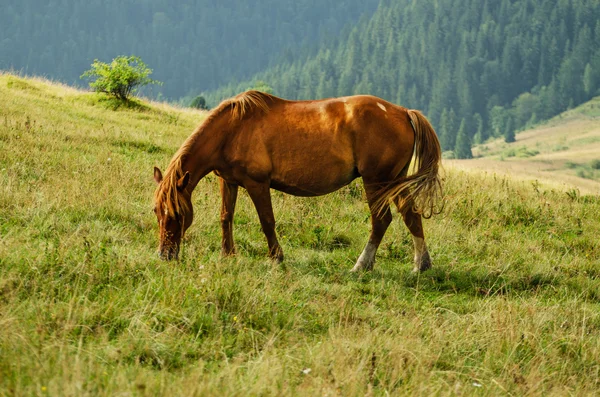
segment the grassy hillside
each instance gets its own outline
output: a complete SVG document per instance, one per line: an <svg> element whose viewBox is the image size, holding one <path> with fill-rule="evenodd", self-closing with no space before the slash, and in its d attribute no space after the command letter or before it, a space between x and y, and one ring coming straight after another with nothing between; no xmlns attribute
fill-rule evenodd
<svg viewBox="0 0 600 397"><path fill-rule="evenodd" d="M219 257L218 187L214 175L199 184L194 198L197 214L179 263L167 263L156 259L157 229L152 212L152 165L164 167L180 143L205 116L201 113L140 102L133 108L117 108L111 100L41 81L0 74L0 395L306 395L465 394L592 395L600 389L600 243L600 198L542 189L538 185L492 176L478 177L449 168L446 178L447 204L444 214L424 223L435 268L418 276L411 272L412 249L408 232L396 218L381 247L374 272L356 275L348 273L368 238L368 211L358 182L328 197L304 199L274 193L274 206L286 260L282 266L265 259L266 244L248 196L241 194L235 225L238 257L225 259Z"/></svg>
<svg viewBox="0 0 600 397"><path fill-rule="evenodd" d="M544 183L568 189L574 187L585 193L600 195L600 96L560 115L537 127L517 134L516 142L508 144L501 139L473 147L473 152L476 159L470 160L451 161L448 163L460 168L475 170L486 170L507 174L513 177L532 180L537 179Z"/></svg>

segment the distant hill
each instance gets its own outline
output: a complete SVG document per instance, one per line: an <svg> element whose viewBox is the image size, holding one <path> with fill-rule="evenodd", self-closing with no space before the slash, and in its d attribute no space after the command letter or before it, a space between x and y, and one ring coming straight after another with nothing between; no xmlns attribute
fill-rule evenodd
<svg viewBox="0 0 600 397"><path fill-rule="evenodd" d="M139 55L154 71L154 77L166 84L153 88L153 94L162 93L166 98L175 99L219 87L234 78L247 78L279 60L310 55L318 44L331 40L349 24L356 23L363 14L371 16L380 0L347 0L340 2L312 0L230 0L225 2L208 0L181 0L172 2L159 0L69 0L57 1L35 0L3 0L0 15L0 69L10 69L30 75L40 75L71 84L81 83L78 78L96 58L106 62L119 55Z"/></svg>
<svg viewBox="0 0 600 397"><path fill-rule="evenodd" d="M507 174L519 179L539 180L543 183L564 188L578 188L584 193L600 194L600 96L571 110L565 112L540 125L517 134L515 143L507 143L501 138L473 147L473 153L476 158L472 160L450 160L445 163L455 167L476 171L485 171Z"/></svg>
<svg viewBox="0 0 600 397"><path fill-rule="evenodd" d="M600 84L600 3L596 0L455 0L423 1L402 0L398 1L383 1L371 19L361 21L350 33L333 44L323 46L317 54L308 58L298 57L268 69L254 77L269 83L275 94L291 99L305 99L365 93L377 95L403 106L424 110L439 134L444 150L456 150L458 145L484 141L491 136L507 136L529 124L546 119L586 101L599 94ZM227 85L209 96L209 101L213 104L252 85L251 80ZM456 140L463 121L465 138Z"/></svg>

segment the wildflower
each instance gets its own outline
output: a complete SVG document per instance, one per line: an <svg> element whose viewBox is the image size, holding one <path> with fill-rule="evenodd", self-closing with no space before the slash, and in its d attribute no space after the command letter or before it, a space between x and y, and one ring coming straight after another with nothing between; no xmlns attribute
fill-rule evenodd
<svg viewBox="0 0 600 397"><path fill-rule="evenodd" d="M306 368L301 371L301 372L306 375L307 375L311 372L311 368Z"/></svg>

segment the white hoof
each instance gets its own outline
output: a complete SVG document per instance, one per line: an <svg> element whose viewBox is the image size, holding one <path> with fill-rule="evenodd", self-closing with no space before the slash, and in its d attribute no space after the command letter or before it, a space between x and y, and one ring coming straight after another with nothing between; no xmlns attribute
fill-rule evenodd
<svg viewBox="0 0 600 397"><path fill-rule="evenodd" d="M375 259L375 255L377 248L375 245L369 242L361 254L351 272L368 271L372 270L374 266Z"/></svg>
<svg viewBox="0 0 600 397"><path fill-rule="evenodd" d="M417 273L426 271L432 267L432 264L430 256L427 250L420 256L420 258L415 257L415 264L413 270L413 272Z"/></svg>

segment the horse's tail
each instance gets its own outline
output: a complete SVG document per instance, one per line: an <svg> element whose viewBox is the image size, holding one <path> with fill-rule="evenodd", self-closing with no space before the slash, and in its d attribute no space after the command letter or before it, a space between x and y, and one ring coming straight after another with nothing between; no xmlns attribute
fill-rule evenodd
<svg viewBox="0 0 600 397"><path fill-rule="evenodd" d="M416 110L407 110L415 135L413 158L413 172L408 176L404 172L396 179L382 186L378 193L378 197L375 207L375 212L381 212L387 204L396 201L400 210L407 210L406 206L411 205L413 210L426 218L430 218L434 214L439 214L443 209L443 196L441 180L439 169L441 161L441 149L439 141L433 127L422 113ZM405 169L410 167L406 165Z"/></svg>

